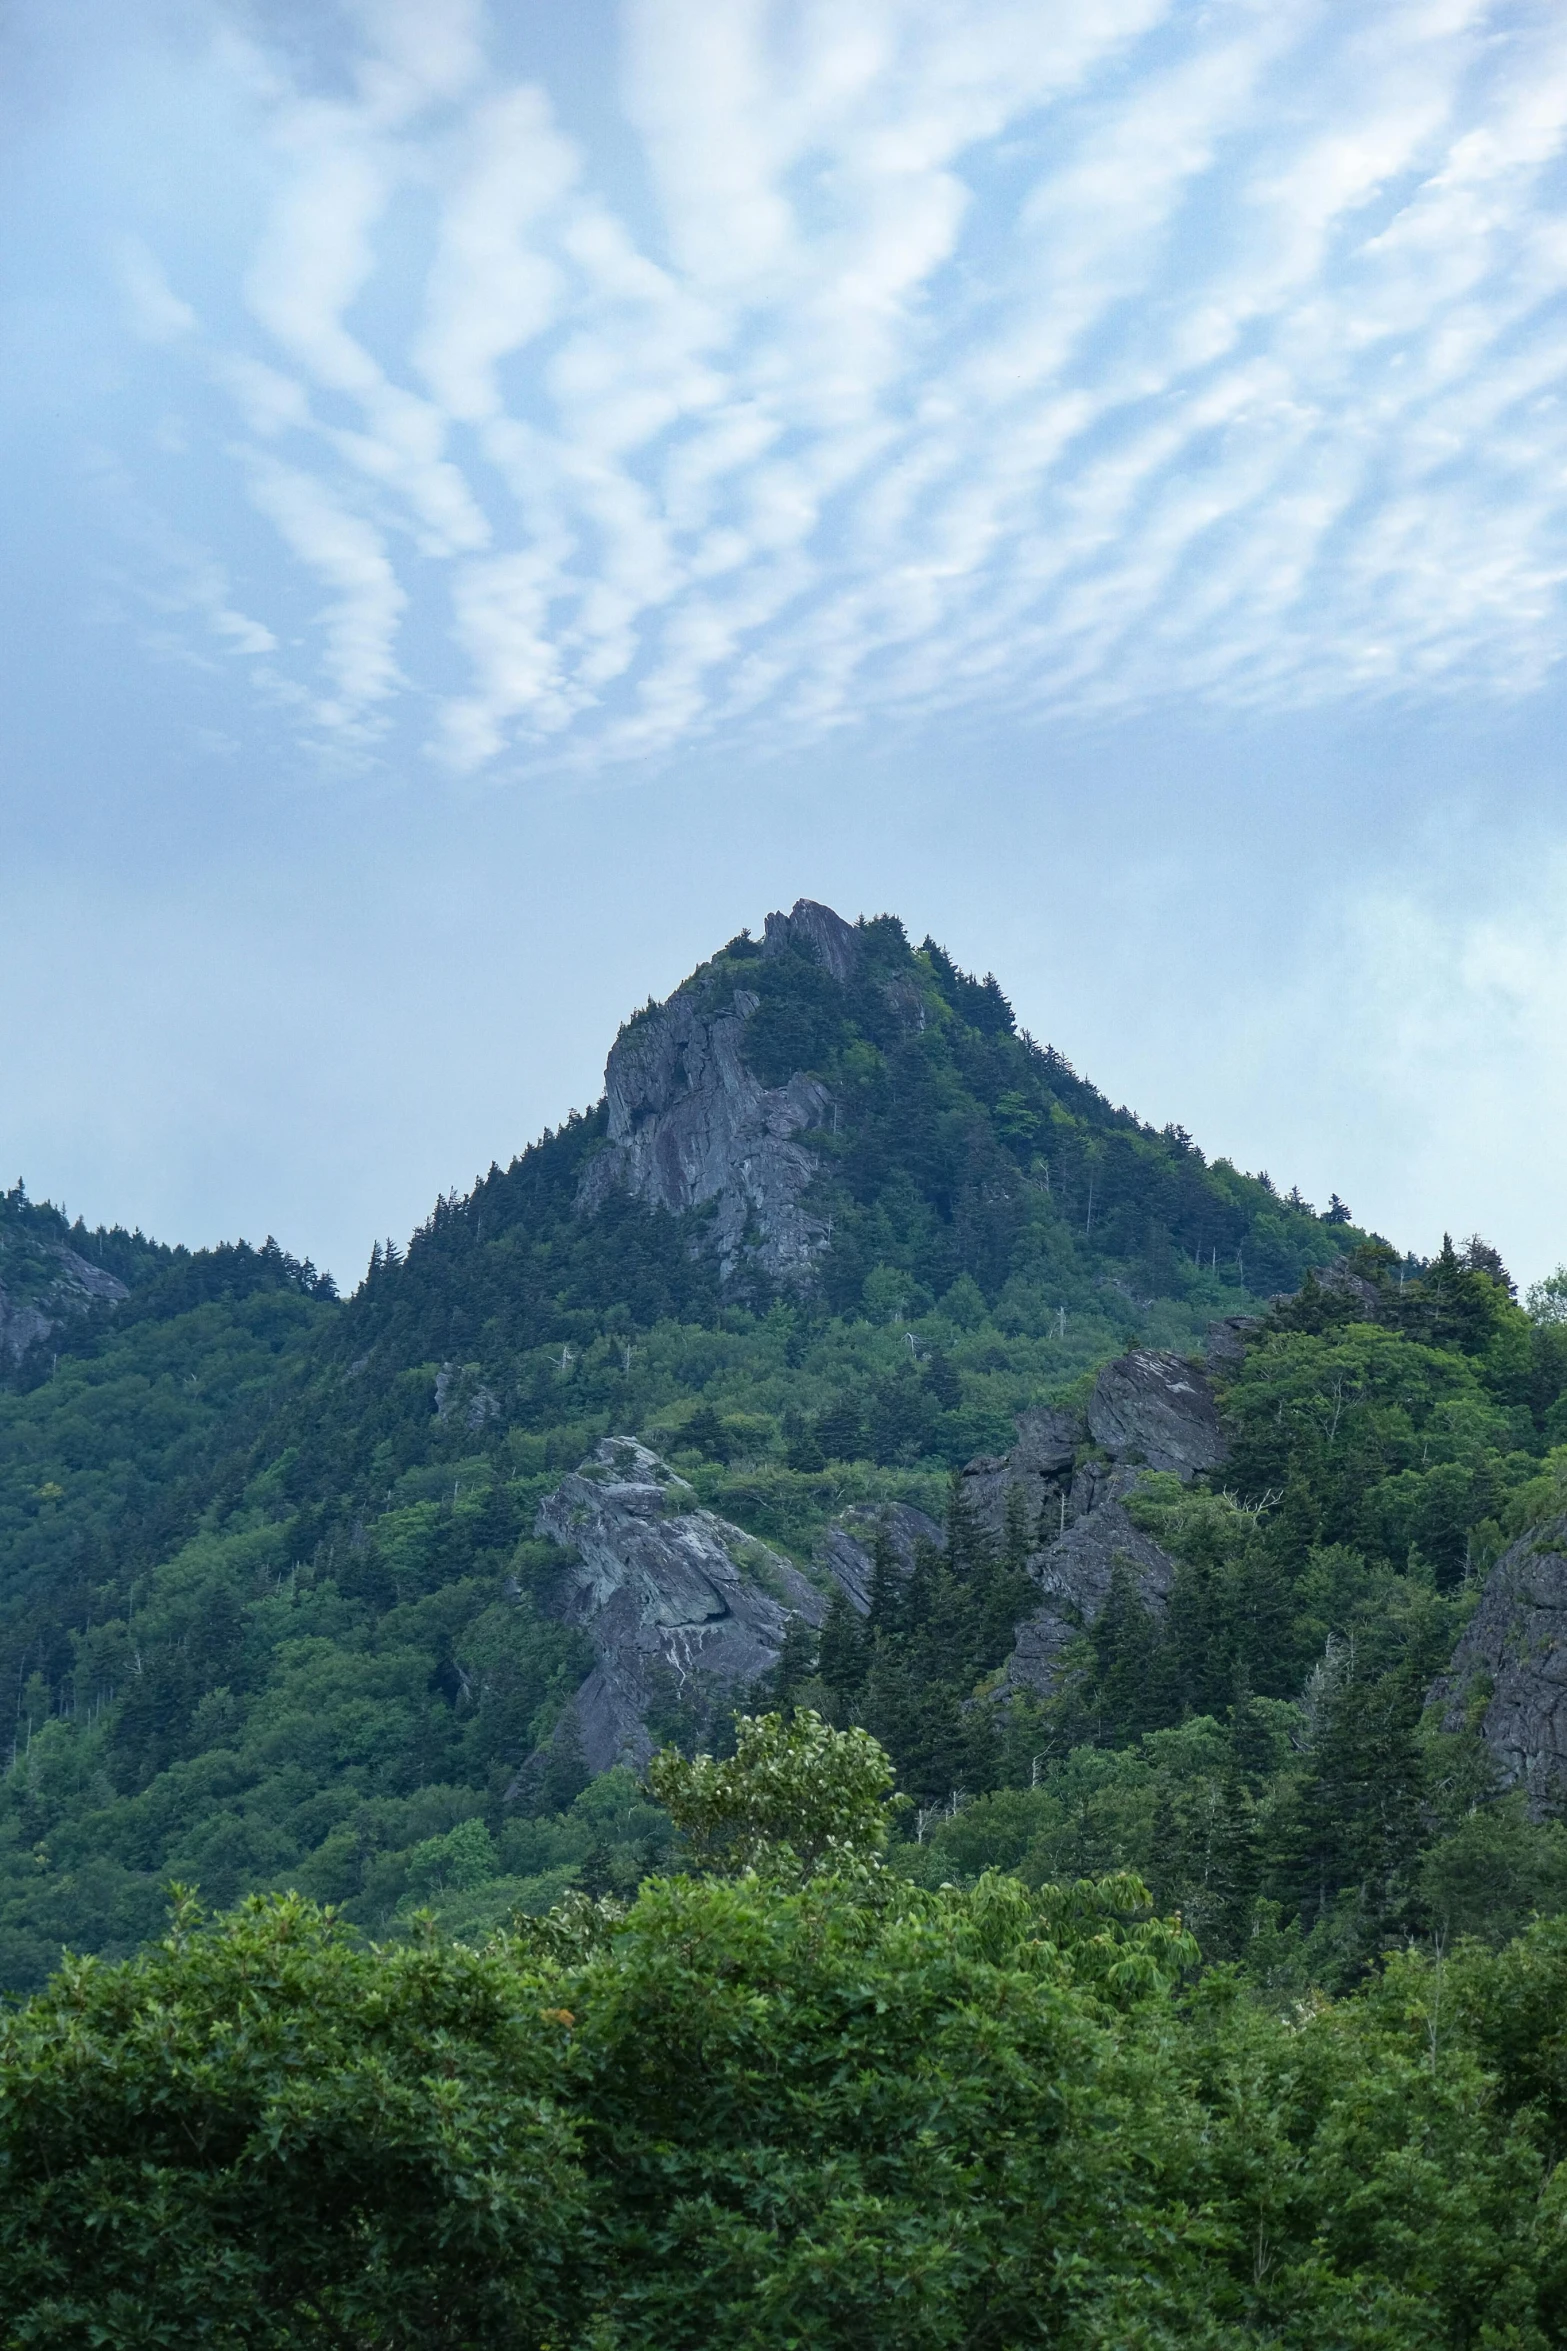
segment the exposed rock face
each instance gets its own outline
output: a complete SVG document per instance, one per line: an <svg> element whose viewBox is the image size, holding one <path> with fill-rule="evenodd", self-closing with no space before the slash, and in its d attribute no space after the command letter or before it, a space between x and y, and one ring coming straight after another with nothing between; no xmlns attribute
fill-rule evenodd
<svg viewBox="0 0 1567 2351"><path fill-rule="evenodd" d="M1524 1786L1536 1815L1567 1786L1567 1517L1559 1517L1524 1535L1505 1552L1489 1574L1478 1610L1458 1644L1447 1672L1432 1689L1431 1700L1444 1708L1444 1728L1455 1731L1475 1724L1509 1784Z"/></svg>
<svg viewBox="0 0 1567 2351"><path fill-rule="evenodd" d="M34 1344L48 1337L97 1301L122 1301L128 1294L124 1284L62 1243L41 1241L28 1244L28 1280L7 1285L4 1279L6 1258L0 1254L0 1361L15 1365Z"/></svg>
<svg viewBox="0 0 1567 2351"><path fill-rule="evenodd" d="M1173 1353L1139 1349L1103 1367L1088 1406L1088 1426L1094 1440L1117 1460L1139 1462L1156 1471L1174 1471L1185 1477L1220 1465L1226 1449L1211 1386L1203 1372Z"/></svg>
<svg viewBox="0 0 1567 2351"><path fill-rule="evenodd" d="M880 1511L852 1507L826 1529L820 1545L821 1565L836 1580L860 1615L869 1613L877 1533L885 1528L896 1565L905 1576L913 1571L916 1545L923 1541L938 1551L945 1549L945 1537L940 1525L913 1506L894 1503Z"/></svg>
<svg viewBox="0 0 1567 2351"><path fill-rule="evenodd" d="M1017 1442L1005 1456L979 1456L969 1462L961 1473L963 1494L978 1524L998 1541L1004 1532L1009 1488L1021 1487L1031 1536L1037 1536L1049 1509L1065 1492L1072 1476L1076 1448L1086 1432L1082 1416L1064 1408L1046 1406L1027 1411L1017 1419Z"/></svg>
<svg viewBox="0 0 1567 2351"><path fill-rule="evenodd" d="M825 1613L824 1597L788 1560L696 1504L695 1492L650 1450L628 1438L608 1438L540 1504L536 1531L576 1554L558 1603L563 1618L588 1633L597 1661L568 1710L580 1735L585 1761L594 1773L622 1761L643 1764L654 1750L645 1722L650 1707L674 1693L712 1700L750 1685L776 1666L792 1615L818 1625Z"/></svg>
<svg viewBox="0 0 1567 2351"><path fill-rule="evenodd" d="M1210 1372L1229 1373L1243 1361L1247 1344L1262 1326L1262 1317L1250 1315L1237 1315L1222 1318L1211 1323L1207 1330L1204 1349L1204 1366Z"/></svg>
<svg viewBox="0 0 1567 2351"><path fill-rule="evenodd" d="M782 1556L696 1504L694 1490L650 1450L630 1438L609 1438L543 1501L536 1530L574 1554L558 1603L563 1618L587 1631L597 1659L561 1725L577 1729L589 1770L645 1761L653 1750L646 1717L671 1695L696 1697L703 1712L759 1682L778 1662L791 1618L819 1627L826 1613L825 1595ZM1104 1607L1118 1562L1130 1571L1146 1607L1162 1614L1174 1580L1174 1562L1132 1522L1125 1500L1149 1468L1175 1468L1188 1475L1223 1458L1213 1394L1201 1372L1173 1357L1140 1351L1105 1367L1086 1421L1070 1410L1045 1406L1019 1416L1017 1441L1008 1454L972 1461L962 1475L977 1517L998 1538L1004 1530L1009 1486L1021 1487L1039 1545L1027 1562L1040 1593L1039 1606L1020 1627L1003 1686L1048 1692L1068 1641ZM862 1615L869 1609L877 1532L884 1527L901 1572L911 1572L918 1543L944 1548L943 1529L915 1508L894 1504L883 1510L849 1509L823 1533L819 1564ZM1112 1459L1075 1460L1089 1432Z"/></svg>
<svg viewBox="0 0 1567 2351"><path fill-rule="evenodd" d="M687 987L622 1030L606 1063L608 1143L586 1170L577 1203L589 1212L620 1187L647 1205L679 1213L712 1205L714 1217L700 1244L714 1253L726 1282L750 1264L774 1281L804 1281L829 1240L828 1224L804 1206L804 1196L818 1170L818 1157L797 1137L826 1123L832 1099L820 1081L798 1073L783 1087L765 1088L744 1064L743 1031L760 1000L746 988L735 988L726 1004L704 1005L700 990ZM840 980L851 977L860 954L856 931L827 908L801 900L790 915L768 915L766 953L802 944Z"/></svg>
<svg viewBox="0 0 1567 2351"><path fill-rule="evenodd" d="M1148 1470L1175 1471L1185 1478L1221 1463L1225 1446L1211 1384L1202 1371L1174 1354L1136 1350L1103 1367L1089 1402L1086 1432L1111 1459L1072 1464L1084 1423L1060 1409L1021 1417L1018 1444L1003 1460L972 1462L963 1475L989 1528L1000 1533L1009 1483L1021 1482L1036 1515L1042 1546L1028 1559L1028 1571L1041 1590L1039 1607L1020 1625L1002 1686L1047 1694L1054 1686L1062 1653L1078 1631L1092 1625L1105 1605L1118 1563L1130 1574L1142 1603L1155 1617L1163 1614L1174 1581L1175 1563L1131 1518L1125 1501ZM1236 1360L1245 1338L1238 1325L1234 1334Z"/></svg>
<svg viewBox="0 0 1567 2351"><path fill-rule="evenodd" d="M1018 1627L1015 1647L1006 1668L1006 1684L1047 1695L1053 1687L1062 1652L1078 1630L1093 1623L1105 1605L1118 1562L1131 1574L1143 1605L1155 1616L1162 1615L1174 1580L1175 1562L1131 1520L1124 1501L1139 1481L1141 1472L1129 1466L1106 1471L1094 1464L1088 1480L1075 1480L1071 1506L1086 1502L1053 1543L1029 1561L1029 1571L1041 1588L1041 1606Z"/></svg>
<svg viewBox="0 0 1567 2351"><path fill-rule="evenodd" d="M1352 1302L1363 1320L1377 1320L1381 1304L1376 1285L1354 1270L1346 1257L1340 1256L1325 1266L1309 1270L1306 1279L1307 1286L1314 1281L1319 1289Z"/></svg>
<svg viewBox="0 0 1567 2351"><path fill-rule="evenodd" d="M457 1419L469 1430L478 1431L489 1421L502 1417L502 1405L492 1390L477 1379L473 1366L460 1367L447 1363L438 1370L434 1384L435 1416L438 1421Z"/></svg>
<svg viewBox="0 0 1567 2351"><path fill-rule="evenodd" d="M841 984L856 976L860 962L860 943L855 929L829 908L816 902L800 899L788 916L778 912L768 914L765 923L765 953L780 954L795 946L803 948Z"/></svg>

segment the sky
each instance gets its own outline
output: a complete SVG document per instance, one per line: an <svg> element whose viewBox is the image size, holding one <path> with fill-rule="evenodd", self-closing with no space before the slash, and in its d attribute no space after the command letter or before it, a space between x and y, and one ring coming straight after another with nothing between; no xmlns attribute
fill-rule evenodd
<svg viewBox="0 0 1567 2351"><path fill-rule="evenodd" d="M0 0L0 1147L34 1196L190 1244L269 1233L353 1283L372 1245L596 1095L616 1024L742 927L806 894L854 915L890 910L1005 986L1023 1024L1129 1107L1424 1252L1478 1228L1526 1282L1567 1258L1567 383L1567 11L1455 0L511 0Z"/></svg>

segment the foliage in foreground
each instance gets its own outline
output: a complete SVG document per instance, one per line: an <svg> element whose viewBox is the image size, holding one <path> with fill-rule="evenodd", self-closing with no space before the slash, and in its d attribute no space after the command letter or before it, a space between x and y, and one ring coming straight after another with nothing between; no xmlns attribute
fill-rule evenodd
<svg viewBox="0 0 1567 2351"><path fill-rule="evenodd" d="M185 1903L161 1945L122 1965L75 1959L4 2026L0 2049L0 2298L6 2345L584 2346L584 2351L855 2345L919 2351L949 2347L1339 2345L1365 2351L1460 2345L1537 2351L1567 2340L1567 1963L1567 1923L1540 1923L1502 1952L1400 1953L1355 1997L1270 2014L1223 1969L1196 1976L1196 1944L1127 1878L1035 1889L991 1873L969 1889L915 1887L884 1870L868 1743L771 1717L721 1777L671 1765L667 1794L687 1831L762 1857L740 1877L650 1879L629 1909L582 1898L480 1949L427 1938L378 1948L299 1896L256 1897L209 1925ZM771 1834L778 1787L794 1781L823 1828L813 1857Z"/></svg>

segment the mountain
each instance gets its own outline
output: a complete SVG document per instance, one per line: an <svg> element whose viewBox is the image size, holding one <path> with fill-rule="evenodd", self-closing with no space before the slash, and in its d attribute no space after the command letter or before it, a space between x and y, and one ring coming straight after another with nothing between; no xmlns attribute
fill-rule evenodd
<svg viewBox="0 0 1567 2351"><path fill-rule="evenodd" d="M806 900L733 940L614 1040L602 1102L436 1208L405 1249L384 1243L350 1299L273 1241L194 1253L80 1225L14 1191L0 1218L6 1356L0 1398L0 1684L15 1695L0 1801L0 1981L36 1982L62 1944L123 1951L156 1928L169 1879L198 1882L210 1900L292 1883L389 1932L422 1901L462 1932L578 1885L627 1888L666 1849L670 1826L636 1776L657 1741L723 1740L737 1702L811 1703L884 1739L913 1802L899 1864L915 1874L1141 1867L1218 1950L1322 1981L1424 1916L1484 1926L1567 1896L1549 1684L1567 1440L1567 1337L1527 1317L1483 1242L1418 1260L1201 1151L1181 1128L1151 1129L1018 1029L1004 993L886 915L852 924ZM1518 1609L1546 1633L1546 1678L1516 1667Z"/></svg>

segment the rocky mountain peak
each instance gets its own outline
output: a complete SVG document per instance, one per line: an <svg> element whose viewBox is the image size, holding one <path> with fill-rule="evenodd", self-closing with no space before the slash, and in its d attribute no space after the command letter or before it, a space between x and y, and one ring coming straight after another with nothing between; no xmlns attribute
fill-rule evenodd
<svg viewBox="0 0 1567 2351"><path fill-rule="evenodd" d="M589 1213L620 1189L648 1206L678 1214L710 1206L712 1217L696 1244L716 1256L726 1283L751 1266L771 1280L800 1284L830 1240L828 1223L804 1202L820 1159L799 1137L829 1119L833 1098L822 1081L800 1072L775 1088L763 1085L746 1063L742 1040L760 999L744 985L717 994L699 975L661 1005L654 1005L621 1030L606 1064L607 1142L587 1170L578 1194L578 1210ZM767 915L763 956L802 950L842 985L858 971L860 948L857 931L829 908L802 898L790 912Z"/></svg>
<svg viewBox="0 0 1567 2351"><path fill-rule="evenodd" d="M776 911L765 918L764 953L774 955L793 949L803 950L843 985L856 976L861 964L860 940L854 928L824 904L801 898L788 915Z"/></svg>

